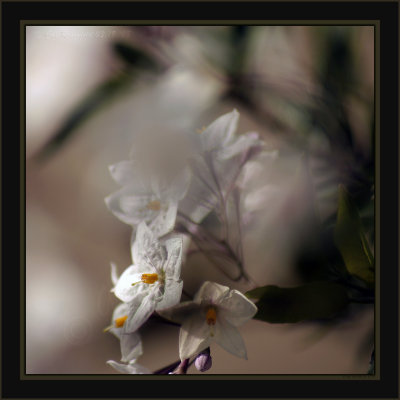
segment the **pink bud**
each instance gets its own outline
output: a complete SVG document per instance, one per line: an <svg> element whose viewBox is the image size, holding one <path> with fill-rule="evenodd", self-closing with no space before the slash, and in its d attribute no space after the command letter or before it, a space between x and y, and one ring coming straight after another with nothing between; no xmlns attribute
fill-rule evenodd
<svg viewBox="0 0 400 400"><path fill-rule="evenodd" d="M212 365L212 357L211 357L209 348L208 348L202 352L196 357L195 361L195 365L198 371L204 372L210 369Z"/></svg>

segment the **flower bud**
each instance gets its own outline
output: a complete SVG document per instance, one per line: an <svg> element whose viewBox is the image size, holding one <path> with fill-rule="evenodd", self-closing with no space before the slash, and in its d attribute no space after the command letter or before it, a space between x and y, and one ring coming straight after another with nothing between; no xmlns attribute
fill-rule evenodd
<svg viewBox="0 0 400 400"><path fill-rule="evenodd" d="M210 369L212 365L212 358L210 354L210 350L208 347L207 349L198 354L198 355L195 360L195 365L198 371L204 372Z"/></svg>

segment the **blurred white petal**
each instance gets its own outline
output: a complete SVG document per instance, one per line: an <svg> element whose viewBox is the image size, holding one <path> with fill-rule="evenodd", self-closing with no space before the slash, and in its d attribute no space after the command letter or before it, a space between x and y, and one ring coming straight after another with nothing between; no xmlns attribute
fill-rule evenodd
<svg viewBox="0 0 400 400"><path fill-rule="evenodd" d="M261 146L263 142L259 138L257 133L252 132L241 135L235 140L230 144L220 149L217 154L217 159L223 161L221 160L226 160L231 158L239 154L247 151L250 147L257 146Z"/></svg>
<svg viewBox="0 0 400 400"><path fill-rule="evenodd" d="M152 372L147 368L135 362L127 364L124 364L118 363L112 360L107 361L107 365L108 364L119 372L127 374L151 374Z"/></svg>
<svg viewBox="0 0 400 400"><path fill-rule="evenodd" d="M218 118L203 131L204 132L199 133L203 151L209 151L221 148L226 146L230 142L237 127L239 116L239 114L235 108L233 111L222 116Z"/></svg>
<svg viewBox="0 0 400 400"><path fill-rule="evenodd" d="M151 221L149 225L149 229L153 232L155 237L159 238L165 235L173 230L175 225L178 207L177 201L173 202L170 202L167 209L161 209L158 213L156 217Z"/></svg>
<svg viewBox="0 0 400 400"><path fill-rule="evenodd" d="M109 166L109 170L111 175L115 181L121 185L137 184L137 189L140 190L142 185L142 181L136 167L134 162L131 160L124 160Z"/></svg>

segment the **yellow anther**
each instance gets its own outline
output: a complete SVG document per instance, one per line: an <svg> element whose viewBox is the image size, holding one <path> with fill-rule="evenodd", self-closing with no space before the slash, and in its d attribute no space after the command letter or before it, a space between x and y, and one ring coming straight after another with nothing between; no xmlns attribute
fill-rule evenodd
<svg viewBox="0 0 400 400"><path fill-rule="evenodd" d="M127 315L120 317L116 319L115 320L115 325L118 329L119 328L123 326L125 322L128 317Z"/></svg>
<svg viewBox="0 0 400 400"><path fill-rule="evenodd" d="M148 274L142 274L141 279L141 281L147 284L151 284L155 283L158 279L158 274L156 273L152 273Z"/></svg>
<svg viewBox="0 0 400 400"><path fill-rule="evenodd" d="M203 126L203 127L196 130L197 133L200 134L206 129L206 126Z"/></svg>
<svg viewBox="0 0 400 400"><path fill-rule="evenodd" d="M152 200L154 201L150 201L147 205L146 208L153 211L159 211L161 207L161 205L160 201L156 200Z"/></svg>
<svg viewBox="0 0 400 400"><path fill-rule="evenodd" d="M111 330L111 329L115 327L117 328L121 328L124 324L126 320L129 317L127 315L120 317L116 319L115 320L115 326L113 325L107 326L109 327L104 328L103 332L107 332Z"/></svg>
<svg viewBox="0 0 400 400"><path fill-rule="evenodd" d="M213 307L209 307L206 314L206 320L208 325L215 325L216 321L216 317L217 317L215 308Z"/></svg>

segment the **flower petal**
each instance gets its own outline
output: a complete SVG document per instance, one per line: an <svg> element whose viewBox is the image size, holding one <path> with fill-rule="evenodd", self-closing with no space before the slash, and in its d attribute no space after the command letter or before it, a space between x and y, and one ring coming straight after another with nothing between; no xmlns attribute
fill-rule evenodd
<svg viewBox="0 0 400 400"><path fill-rule="evenodd" d="M191 188L188 192L186 196L179 204L179 212L185 215L189 218L196 223L201 223L206 216L215 208L218 202L217 197L211 194L207 188L193 185L193 189Z"/></svg>
<svg viewBox="0 0 400 400"><path fill-rule="evenodd" d="M141 275L149 271L146 265L136 264L127 268L121 275L117 283L114 288L114 292L115 296L123 302L128 303L132 301L144 288L145 284L141 283L132 286L132 284L141 281Z"/></svg>
<svg viewBox="0 0 400 400"><path fill-rule="evenodd" d="M216 343L217 343L228 352L241 358L247 359L247 355L245 345L243 340L239 332L236 327L232 325L227 321L219 316L215 325L215 332L214 339Z"/></svg>
<svg viewBox="0 0 400 400"><path fill-rule="evenodd" d="M139 357L143 354L141 339L139 333L133 332L135 333L124 333L121 335L120 342L121 354L122 356L121 361L126 362L137 359Z"/></svg>
<svg viewBox="0 0 400 400"><path fill-rule="evenodd" d="M225 147L230 141L236 129L238 122L239 114L235 108L233 111L222 116L218 118L203 131L200 135L202 146L203 151L210 151L218 148Z"/></svg>
<svg viewBox="0 0 400 400"><path fill-rule="evenodd" d="M113 334L120 340L121 336L122 327L119 327L119 328L115 326L115 321L120 318L124 316L127 316L129 312L129 304L125 303L121 303L116 306L116 307L113 312L112 316L111 323L112 328L108 330Z"/></svg>
<svg viewBox="0 0 400 400"><path fill-rule="evenodd" d="M112 360L110 360L106 363L118 371L127 374L151 374L151 371L145 367L141 366L142 365L135 363L137 362L126 364L124 364L118 363Z"/></svg>
<svg viewBox="0 0 400 400"><path fill-rule="evenodd" d="M199 223L215 208L219 201L219 190L211 171L210 167L202 156L197 155L193 157L192 156L190 165L192 169L192 176L190 184L185 197L179 202L179 211L189 217L195 222Z"/></svg>
<svg viewBox="0 0 400 400"><path fill-rule="evenodd" d="M192 172L188 165L186 165L183 170L174 180L171 185L171 189L167 191L167 196L172 200L178 201L184 198L188 190L192 176Z"/></svg>
<svg viewBox="0 0 400 400"><path fill-rule="evenodd" d="M183 282L170 279L167 279L165 283L164 290L164 294L160 302L157 303L156 308L157 311L175 306L180 300L183 286Z"/></svg>
<svg viewBox="0 0 400 400"><path fill-rule="evenodd" d="M134 300L130 305L130 311L127 319L124 325L124 332L129 333L134 332L142 326L147 320L151 315L155 309L160 297L160 285L156 283L151 285L152 287L142 296L137 296Z"/></svg>
<svg viewBox="0 0 400 400"><path fill-rule="evenodd" d="M130 225L134 225L138 224L143 220L147 222L152 220L159 213L146 207L150 202L157 199L155 195L152 192L138 193L134 186L128 185L113 193L105 198L105 202L110 211L119 219L123 222Z"/></svg>
<svg viewBox="0 0 400 400"><path fill-rule="evenodd" d="M182 259L183 239L180 237L171 237L165 241L165 245L167 250L167 259L165 263L163 268L165 272L167 278L172 278L170 279L178 280L180 276L181 270Z"/></svg>
<svg viewBox="0 0 400 400"><path fill-rule="evenodd" d="M163 209L159 211L155 218L149 223L149 228L153 233L156 238L163 236L172 231L175 225L176 218L177 214L178 205L176 201L169 203L167 210Z"/></svg>
<svg viewBox="0 0 400 400"><path fill-rule="evenodd" d="M134 183L138 185L138 190L143 186L140 177L137 172L137 169L134 162L130 160L125 160L109 166L109 170L112 177L115 181L121 185L125 185Z"/></svg>
<svg viewBox="0 0 400 400"><path fill-rule="evenodd" d="M241 135L229 145L221 148L217 154L217 160L221 161L229 159L239 154L240 153L244 153L252 147L261 146L263 142L259 138L257 133L253 132L250 132L245 134Z"/></svg>
<svg viewBox="0 0 400 400"><path fill-rule="evenodd" d="M248 299L240 292L236 290L232 290L218 303L218 309L221 315L230 323L235 326L239 326L241 325L253 317L257 313L257 308L253 302Z"/></svg>
<svg viewBox="0 0 400 400"><path fill-rule="evenodd" d="M195 295L194 300L196 302L211 303L218 304L219 299L225 295L229 292L229 287L224 286L218 284L214 282L207 281L203 283L203 284Z"/></svg>
<svg viewBox="0 0 400 400"><path fill-rule="evenodd" d="M113 285L115 286L117 283L119 278L118 277L116 264L112 263L111 264L111 280Z"/></svg>
<svg viewBox="0 0 400 400"><path fill-rule="evenodd" d="M207 325L206 320L201 312L192 315L185 320L180 330L179 341L179 347L180 359L183 360L197 354L201 351L208 347L210 342L210 327Z"/></svg>
<svg viewBox="0 0 400 400"><path fill-rule="evenodd" d="M135 263L138 264L146 265L150 268L149 272L159 272L166 259L167 254L166 250L157 239L154 234L145 222L141 222L137 229L135 240L131 248L132 250L132 257Z"/></svg>

